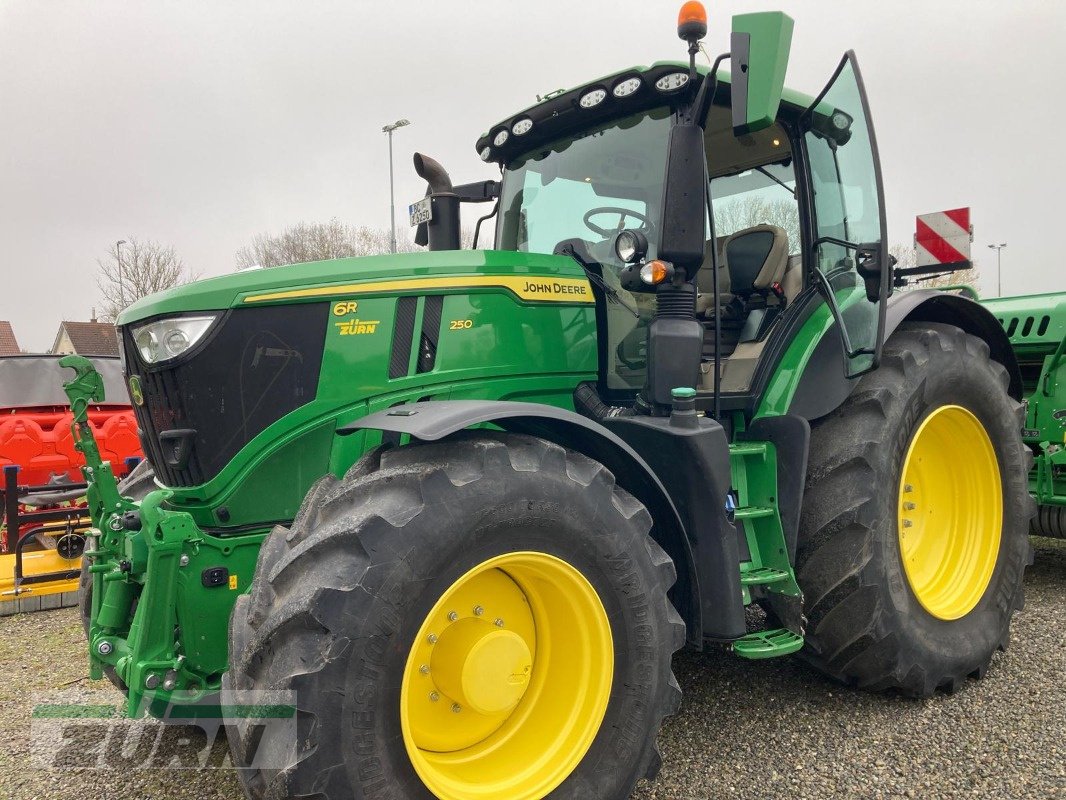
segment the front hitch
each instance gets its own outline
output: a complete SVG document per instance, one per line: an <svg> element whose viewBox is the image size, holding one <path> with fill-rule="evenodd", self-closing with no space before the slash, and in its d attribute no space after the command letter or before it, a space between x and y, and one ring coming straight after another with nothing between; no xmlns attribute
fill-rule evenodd
<svg viewBox="0 0 1066 800"><path fill-rule="evenodd" d="M122 515L135 509L136 505L121 496L110 463L102 459L88 416L89 405L105 401L104 381L90 360L78 355L67 355L59 360L60 367L74 369L75 376L63 384L73 415L71 430L75 449L83 455L85 463L80 469L87 484L86 495L92 525L88 537L90 545L83 554L92 563L89 569L92 576L92 602L89 633L90 653L90 676L94 679L102 678L102 665L115 659L113 644L98 639L105 631L101 620L111 623L106 632L111 633L117 626L115 620L127 620L135 592L123 574L116 574L115 564L120 560L122 552Z"/></svg>
<svg viewBox="0 0 1066 800"><path fill-rule="evenodd" d="M180 567L188 562L184 552L196 553L202 538L190 514L166 509L163 504L172 494L166 489L151 492L138 502L122 496L109 462L102 459L88 416L89 405L104 401L103 379L88 359L72 354L61 359L59 365L75 370L75 377L63 384L73 412L72 433L76 449L83 454L86 464L82 467L93 528L89 533L94 545L84 553L92 562L92 606L89 629L90 677L100 679L104 664L112 666L128 689L127 710L131 717L141 716L151 704L165 706L172 691L204 684L202 677L187 671L175 639L175 606Z"/></svg>

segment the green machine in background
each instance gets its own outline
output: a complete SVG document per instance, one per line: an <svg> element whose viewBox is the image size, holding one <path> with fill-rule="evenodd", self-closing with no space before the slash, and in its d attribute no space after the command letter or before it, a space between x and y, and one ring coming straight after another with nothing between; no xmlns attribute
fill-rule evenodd
<svg viewBox="0 0 1066 800"><path fill-rule="evenodd" d="M1038 515L1033 519L1032 532L1037 535L1066 538L1066 293L1060 292L987 300L982 303L999 319L1011 341L1020 366L1027 406L1023 438L1034 454L1034 463L1030 478L1030 490L1038 502Z"/></svg>
<svg viewBox="0 0 1066 800"><path fill-rule="evenodd" d="M702 5L686 2L678 20L690 60L628 68L549 96L489 128L475 147L502 179L455 185L440 164L419 154L414 164L430 190L410 211L429 252L301 264L204 280L140 300L118 319L127 378L148 462L120 486L96 452L83 413L76 421L94 524L83 598L91 671L127 691L129 713L173 717L228 709L230 745L248 796L343 798L622 798L659 768L656 733L681 698L670 664L676 649L724 647L750 660L796 653L836 681L923 697L983 675L1021 603L1033 506L1022 430L1024 377L1004 329L981 304L932 290L893 293L880 164L862 79L851 51L816 98L782 88L793 22L780 12L735 17L728 51L708 69L695 63L707 25ZM459 250L462 204L493 203L495 250ZM295 705L294 729L235 714L281 692ZM76 412L100 391L87 364L72 358L71 403ZM772 221L741 212L784 207Z"/></svg>

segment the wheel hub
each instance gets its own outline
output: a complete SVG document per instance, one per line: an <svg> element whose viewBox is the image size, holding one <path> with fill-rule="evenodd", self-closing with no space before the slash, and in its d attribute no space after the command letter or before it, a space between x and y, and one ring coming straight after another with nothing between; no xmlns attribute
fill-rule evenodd
<svg viewBox="0 0 1066 800"><path fill-rule="evenodd" d="M514 632L502 629L483 619L467 618L450 625L441 636L433 652L430 676L441 691L461 705L483 715L496 715L514 708L521 699L528 686L532 665L532 654L524 639Z"/></svg>

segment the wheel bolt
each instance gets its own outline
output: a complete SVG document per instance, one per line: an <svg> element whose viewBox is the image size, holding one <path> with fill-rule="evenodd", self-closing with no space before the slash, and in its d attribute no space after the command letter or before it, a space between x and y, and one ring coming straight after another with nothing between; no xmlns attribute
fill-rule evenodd
<svg viewBox="0 0 1066 800"><path fill-rule="evenodd" d="M436 703L439 699L439 693L435 691L432 691L429 695L430 702L431 701Z"/></svg>
<svg viewBox="0 0 1066 800"><path fill-rule="evenodd" d="M473 612L476 616L482 616L484 612L483 606L478 605L474 607Z"/></svg>
<svg viewBox="0 0 1066 800"><path fill-rule="evenodd" d="M448 620L452 622L455 622L458 618L458 613L454 611L452 611L448 613Z"/></svg>
<svg viewBox="0 0 1066 800"><path fill-rule="evenodd" d="M906 528L912 527L913 524L911 520L907 519L903 519L903 527Z"/></svg>
<svg viewBox="0 0 1066 800"><path fill-rule="evenodd" d="M430 645L434 644L439 640L436 634L430 633L427 638Z"/></svg>
<svg viewBox="0 0 1066 800"><path fill-rule="evenodd" d="M504 627L504 620L501 618L496 618L494 621L495 626L500 628Z"/></svg>
<svg viewBox="0 0 1066 800"><path fill-rule="evenodd" d="M457 703L453 703L451 710L455 713L459 713L462 711L462 707Z"/></svg>
<svg viewBox="0 0 1066 800"><path fill-rule="evenodd" d="M913 486L909 484L905 484L904 487L904 492L907 493L913 492Z"/></svg>
<svg viewBox="0 0 1066 800"><path fill-rule="evenodd" d="M427 675L430 673L430 669L428 665L422 664L419 668L420 673L423 675Z"/></svg>
<svg viewBox="0 0 1066 800"><path fill-rule="evenodd" d="M916 504L912 502L906 502L903 504L903 508L908 511L916 509Z"/></svg>

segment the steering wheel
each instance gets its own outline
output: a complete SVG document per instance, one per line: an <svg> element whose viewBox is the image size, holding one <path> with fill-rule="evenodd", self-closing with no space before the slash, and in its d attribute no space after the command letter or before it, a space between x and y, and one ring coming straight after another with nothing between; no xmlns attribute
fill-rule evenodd
<svg viewBox="0 0 1066 800"><path fill-rule="evenodd" d="M593 208L586 212L583 217L584 224L592 231L605 238L610 237L624 228L624 223L627 217L631 217L641 222L641 228L647 230L651 228L651 222L647 216L634 210L620 207L605 206ZM596 225L590 220L593 216L607 213L619 215L617 227L613 230Z"/></svg>

